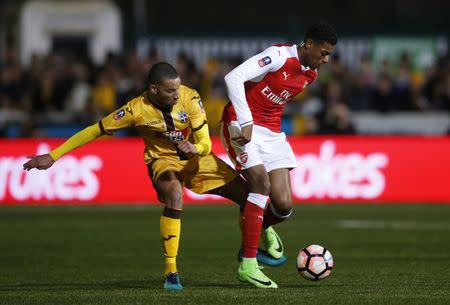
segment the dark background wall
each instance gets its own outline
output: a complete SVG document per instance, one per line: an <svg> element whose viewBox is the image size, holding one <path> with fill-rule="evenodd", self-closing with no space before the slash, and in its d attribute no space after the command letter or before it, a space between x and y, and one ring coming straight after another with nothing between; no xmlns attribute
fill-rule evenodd
<svg viewBox="0 0 450 305"><path fill-rule="evenodd" d="M202 33L207 34L215 33L235 35L239 33L248 34L277 34L298 31L306 25L320 19L334 23L339 30L350 35L355 35L371 33L413 33L426 34L431 32L450 33L450 1L446 0L417 1L399 0L385 0L367 1L349 0L291 1L276 1L276 5L254 0L240 1L233 0L227 1L211 1L209 5L200 6L191 1L180 1L154 0L152 1L133 1L144 3L147 17L146 24L146 31L157 34L171 34L175 33L192 34ZM115 0L125 14L132 15L133 9L130 1Z"/></svg>
<svg viewBox="0 0 450 305"><path fill-rule="evenodd" d="M137 38L144 36L197 36L201 35L214 36L282 36L297 39L308 25L318 20L324 20L334 24L341 36L365 36L377 34L404 35L427 35L434 34L450 36L450 0L444 0L381 0L369 1L347 0L291 1L280 1L270 4L255 0L247 0L209 1L207 5L202 5L199 1L137 0L114 0L123 18L123 36L125 45L132 46ZM12 39L18 35L20 10L25 0L0 0L0 31L2 35Z"/></svg>

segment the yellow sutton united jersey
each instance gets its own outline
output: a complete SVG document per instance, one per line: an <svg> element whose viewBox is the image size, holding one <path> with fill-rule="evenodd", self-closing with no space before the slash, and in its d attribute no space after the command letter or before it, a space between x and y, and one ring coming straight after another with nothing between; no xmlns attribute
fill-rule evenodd
<svg viewBox="0 0 450 305"><path fill-rule="evenodd" d="M192 131L199 130L206 122L206 117L203 109L202 102L198 93L194 89L181 85L179 89L179 99L177 104L173 108L171 112L164 112L154 106L149 100L146 92L131 100L124 106L110 114L99 122L100 127L104 133L111 134L120 129L130 127L135 127L139 133L144 138L145 146L144 157L147 164L155 159L164 158L171 158L175 160L182 160L186 158L182 152L177 150L177 142L187 140Z"/></svg>

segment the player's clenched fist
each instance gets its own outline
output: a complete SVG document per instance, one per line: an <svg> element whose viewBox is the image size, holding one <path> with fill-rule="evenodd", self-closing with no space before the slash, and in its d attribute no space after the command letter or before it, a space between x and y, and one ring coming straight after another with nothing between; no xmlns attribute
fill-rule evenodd
<svg viewBox="0 0 450 305"><path fill-rule="evenodd" d="M178 143L178 149L189 157L193 156L191 155L196 155L198 154L198 150L197 149L193 144L188 141L183 141Z"/></svg>
<svg viewBox="0 0 450 305"><path fill-rule="evenodd" d="M236 142L240 145L243 146L251 141L253 125L247 125L249 126L242 127L240 136L233 137L230 139Z"/></svg>

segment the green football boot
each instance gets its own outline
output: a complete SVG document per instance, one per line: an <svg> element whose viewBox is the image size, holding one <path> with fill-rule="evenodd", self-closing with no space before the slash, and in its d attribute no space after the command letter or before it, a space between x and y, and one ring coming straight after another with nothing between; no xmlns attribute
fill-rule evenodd
<svg viewBox="0 0 450 305"><path fill-rule="evenodd" d="M284 250L282 242L278 235L272 227L271 226L264 230L263 228L263 230L262 239L267 251L273 258L278 259L282 258L284 256L283 254Z"/></svg>
<svg viewBox="0 0 450 305"><path fill-rule="evenodd" d="M251 284L259 288L278 288L277 284L266 276L260 269L257 262L256 258L244 258L239 267L238 272L238 279L242 282L246 282Z"/></svg>

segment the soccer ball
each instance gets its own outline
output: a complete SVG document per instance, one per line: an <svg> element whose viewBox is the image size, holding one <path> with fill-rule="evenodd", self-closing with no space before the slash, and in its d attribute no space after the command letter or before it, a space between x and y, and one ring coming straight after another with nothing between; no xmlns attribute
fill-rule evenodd
<svg viewBox="0 0 450 305"><path fill-rule="evenodd" d="M297 257L297 268L300 275L308 280L312 280L317 281L325 278L331 274L333 266L333 258L329 250L319 245L309 245L300 251Z"/></svg>

